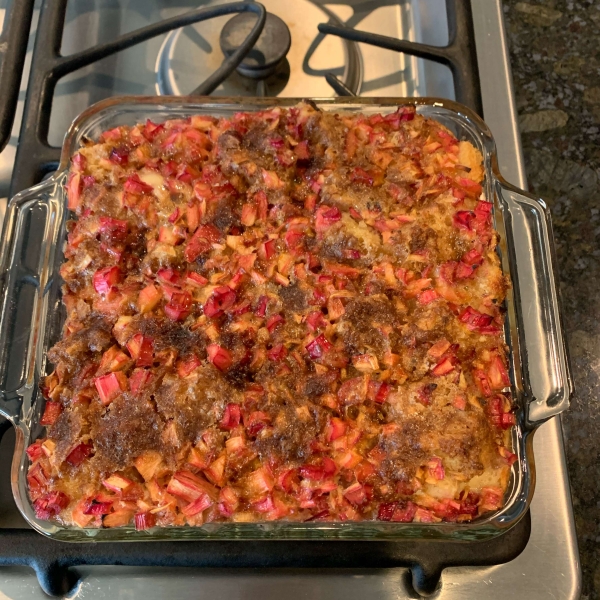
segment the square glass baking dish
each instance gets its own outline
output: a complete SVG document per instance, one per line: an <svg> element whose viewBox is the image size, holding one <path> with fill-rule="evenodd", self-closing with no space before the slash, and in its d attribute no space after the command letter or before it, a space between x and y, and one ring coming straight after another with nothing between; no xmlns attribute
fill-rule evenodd
<svg viewBox="0 0 600 600"><path fill-rule="evenodd" d="M46 536L64 541L219 540L265 539L442 540L467 541L490 539L503 533L524 517L534 492L535 476L532 436L538 424L566 409L573 391L560 314L553 241L549 212L544 202L504 182L498 170L495 145L487 125L473 111L452 101L428 98L343 98L314 101L322 110L368 114L394 112L399 105L413 105L421 115L437 120L453 132L459 140L468 140L483 153L485 172L484 195L493 202L494 224L500 235L499 253L503 270L513 281L506 300L505 340L509 348L511 390L517 409L517 425L512 432L513 451L517 454L502 510L467 523L315 522L211 523L195 528L184 526L137 531L132 527L101 529L67 527L36 519L27 491L27 446L41 434L43 427L38 424L45 404L37 384L51 370L46 360L47 350L60 339L65 313L61 301L59 271L69 215L64 187L71 157L84 137L97 139L101 132L119 125L130 125L150 119L156 122L198 114L229 116L238 111L255 111L274 106L294 106L300 99L261 98L257 99L194 97L122 97L97 103L76 118L65 138L59 168L49 179L16 195L9 203L1 242L0 271L0 413L14 425L17 435L10 480L16 503L29 525Z"/></svg>

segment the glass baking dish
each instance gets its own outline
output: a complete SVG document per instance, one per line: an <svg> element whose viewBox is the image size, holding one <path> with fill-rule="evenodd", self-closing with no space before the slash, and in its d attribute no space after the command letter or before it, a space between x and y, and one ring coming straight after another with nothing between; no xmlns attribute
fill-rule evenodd
<svg viewBox="0 0 600 600"><path fill-rule="evenodd" d="M459 140L468 140L483 153L485 170L484 193L494 204L494 220L501 239L498 250L504 272L510 276L513 286L506 299L505 339L510 349L509 357L512 394L517 408L517 424L512 433L513 451L517 454L502 510L467 523L316 522L212 523L196 528L186 526L137 531L132 527L109 529L80 529L37 520L28 496L26 477L28 461L25 449L44 430L39 421L45 404L37 383L50 371L46 361L47 350L60 338L65 315L61 302L59 270L69 214L64 187L71 155L76 152L83 138L97 139L101 132L119 125L132 125L150 118L155 122L197 114L229 116L238 111L256 111L272 106L292 106L300 100L272 98L252 99L195 97L123 97L100 102L82 113L73 123L65 139L59 168L49 179L15 196L9 203L1 242L0 269L0 413L14 425L17 435L11 473L12 490L17 505L31 527L52 538L67 541L186 540L219 539L329 539L394 540L445 539L463 541L489 539L505 532L525 515L534 491L535 475L532 435L539 424L569 407L572 386L559 309L556 264L549 211L544 202L506 183L499 174L494 141L485 123L468 108L445 99L349 98L315 101L322 110L370 114L392 112L400 105L414 105L419 113L443 123Z"/></svg>

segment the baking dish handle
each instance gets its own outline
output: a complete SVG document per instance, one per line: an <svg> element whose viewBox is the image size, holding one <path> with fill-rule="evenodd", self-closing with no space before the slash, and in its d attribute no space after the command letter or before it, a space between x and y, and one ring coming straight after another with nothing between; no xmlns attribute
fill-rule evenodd
<svg viewBox="0 0 600 600"><path fill-rule="evenodd" d="M496 182L496 190L504 215L507 236L509 257L512 263L513 283L520 341L522 372L526 393L530 398L526 412L528 424L534 426L567 409L573 392L573 387L561 316L557 264L553 240L550 212L544 201L517 188L499 178Z"/></svg>
<svg viewBox="0 0 600 600"><path fill-rule="evenodd" d="M33 409L31 403L38 380L44 366L45 356L42 350L44 339L48 333L45 328L45 305L48 301L48 294L53 282L52 274L64 209L60 189L63 185L66 174L59 174L16 195L8 202L0 246L0 414L16 425L23 421L27 423Z"/></svg>

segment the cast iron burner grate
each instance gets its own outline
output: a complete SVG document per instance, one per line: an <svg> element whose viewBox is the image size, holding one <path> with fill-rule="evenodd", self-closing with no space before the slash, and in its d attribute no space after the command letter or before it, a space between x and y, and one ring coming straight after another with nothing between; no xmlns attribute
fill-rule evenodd
<svg viewBox="0 0 600 600"><path fill-rule="evenodd" d="M529 513L517 525L493 541L457 542L435 541L413 541L397 542L375 541L364 542L348 540L326 541L311 540L303 541L199 541L100 543L68 543L51 540L30 529L0 529L0 566L27 566L33 568L43 591L52 596L62 596L72 590L78 581L78 575L71 567L86 565L112 565L129 566L278 569L385 569L403 567L410 569L411 577L403 582L406 587L423 596L433 594L440 583L442 569L454 566L490 566L507 562L519 555L529 540L530 520ZM9 429L6 423L0 423L0 436Z"/></svg>
<svg viewBox="0 0 600 600"><path fill-rule="evenodd" d="M44 0L40 14L23 118L11 185L11 196L37 183L47 174L56 169L60 156L60 148L49 145L48 138L53 92L59 79L94 62L174 29L225 14L251 12L262 15L242 45L225 60L222 66L202 84L193 91L192 95L206 95L214 91L249 54L260 35L266 20L261 4L242 2L191 11L180 16L165 20L124 35L109 43L98 45L73 55L61 56L60 51L68 0ZM319 25L319 32L337 36L351 41L360 42L434 61L448 66L453 74L456 99L482 115L482 106L471 7L470 2L462 0L446 0L449 35L449 43L443 47L422 44L355 30L347 27L329 23ZM339 95L353 95L352 91L345 87L333 74L326 78ZM32 0L15 0L16 5L33 4ZM0 135L2 132L2 107L0 103ZM13 106L10 122L15 113Z"/></svg>
<svg viewBox="0 0 600 600"><path fill-rule="evenodd" d="M483 112L474 35L471 3L463 0L446 0L449 40L448 45L441 47L407 41L356 30L348 27L322 23L318 28L321 33L335 35L350 41L364 43L434 61L449 67L453 76L456 100L469 107L482 117ZM355 95L331 73L326 76L329 83L340 96Z"/></svg>
<svg viewBox="0 0 600 600"><path fill-rule="evenodd" d="M266 12L263 6L257 3L240 2L193 10L125 34L106 44L101 44L68 56L62 56L60 52L68 0L44 0L40 13L18 146L11 185L11 196L37 183L47 174L55 170L60 158L60 149L49 144L48 135L54 89L57 83L62 77L102 59L174 29L227 14L253 12L259 17L245 40L231 55L227 57L219 68L192 92L196 95L207 95L214 91L222 81L230 75L252 49L263 29L266 19Z"/></svg>
<svg viewBox="0 0 600 600"><path fill-rule="evenodd" d="M528 513L515 527L494 540L468 542L412 541L401 542L313 541L228 541L71 544L50 540L30 529L0 528L0 566L28 566L34 569L44 591L51 595L65 594L74 586L78 576L69 567L80 565L99 565L282 568L410 568L414 590L423 595L432 594L439 584L442 570L447 567L496 565L512 560L526 547L530 533L530 517ZM124 35L115 40L66 57L60 55L67 0L44 0L40 15L11 189L14 194L37 183L47 174L56 169L61 150L48 144L48 135L53 93L59 78L108 56L171 30L223 14L253 12L259 17L241 44L238 39L232 52L217 71L193 92L199 95L210 94L249 54L260 35L266 20L266 13L261 5L242 2L195 10ZM452 69L457 100L482 113L472 17L470 3L459 0L446 0L450 43L444 47L434 47L358 31L331 24L320 24L320 32L443 63ZM0 98L0 148L7 141L14 116L18 91L18 77L21 73L34 0L15 0L6 35L9 50L0 51L0 85L5 92ZM332 73L326 78L339 95L353 94ZM9 427L0 419L0 439Z"/></svg>
<svg viewBox="0 0 600 600"><path fill-rule="evenodd" d="M0 151L4 149L10 137L17 105L20 85L27 48L27 43L30 30L34 5L34 0L13 0L6 18L0 41L0 88L1 92L0 97Z"/></svg>

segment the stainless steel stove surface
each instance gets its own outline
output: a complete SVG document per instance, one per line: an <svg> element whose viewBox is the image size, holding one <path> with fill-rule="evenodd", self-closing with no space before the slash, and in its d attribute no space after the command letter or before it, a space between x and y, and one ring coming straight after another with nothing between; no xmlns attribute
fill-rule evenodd
<svg viewBox="0 0 600 600"><path fill-rule="evenodd" d="M351 89L365 96L402 96L425 95L455 98L450 69L434 63L317 33L317 23L329 21L399 38L443 46L449 39L444 0L383 0L375 2L352 0L315 1L307 0L261 0L269 12L281 18L290 28L291 48L287 56L264 81L233 74L216 90L215 95L272 95L322 97L335 95L323 76L331 71ZM531 507L532 535L524 553L508 564L484 568L446 568L436 598L445 599L506 598L533 600L546 597L572 599L579 597L580 572L560 422L558 417L541 426L534 439L537 475L536 493ZM82 580L68 598L177 598L182 600L212 598L245 599L281 597L291 600L303 598L386 599L414 598L407 569L350 571L286 570L217 570L110 567L78 567ZM220 32L229 17L222 17L163 36L105 59L63 79L56 88L48 141L58 146L71 120L89 105L105 97L124 94L188 93L222 62ZM508 180L522 188L526 185L518 133L500 0L472 0L473 14L485 119L497 139L501 171ZM147 24L197 7L201 2L158 0L125 0L119 4L108 0L70 1L61 53L70 54ZM11 567L0 569L0 599L46 598L31 569ZM14 436L8 433L0 445L0 527L25 527L10 497L8 473ZM0 192L8 189L16 141L15 137L0 157Z"/></svg>

